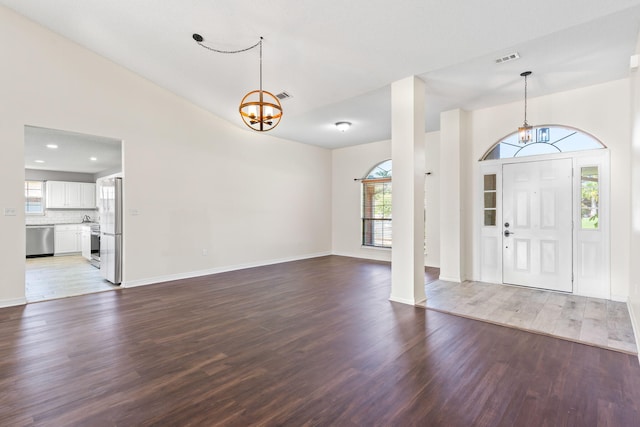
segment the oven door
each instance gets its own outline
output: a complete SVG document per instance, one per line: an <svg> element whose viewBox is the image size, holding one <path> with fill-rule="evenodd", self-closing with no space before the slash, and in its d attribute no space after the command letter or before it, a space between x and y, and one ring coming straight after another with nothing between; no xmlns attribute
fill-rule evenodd
<svg viewBox="0 0 640 427"><path fill-rule="evenodd" d="M91 258L90 262L95 268L100 268L100 233L99 228L93 227L91 231Z"/></svg>

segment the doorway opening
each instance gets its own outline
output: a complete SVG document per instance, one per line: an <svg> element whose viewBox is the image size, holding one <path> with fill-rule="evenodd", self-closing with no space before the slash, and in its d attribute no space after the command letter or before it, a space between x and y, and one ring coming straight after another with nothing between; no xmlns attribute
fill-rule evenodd
<svg viewBox="0 0 640 427"><path fill-rule="evenodd" d="M517 145L515 133L504 138L487 151L481 160L480 169L481 174L478 203L482 212L479 230L479 262L480 280L492 283L501 283L545 289L607 299L611 297L609 279L609 152L602 143L592 136L576 129L562 126L544 126L533 131L537 138L531 145Z"/></svg>
<svg viewBox="0 0 640 427"><path fill-rule="evenodd" d="M97 183L107 177L122 176L122 141L117 139L26 125L24 129L25 211L26 246L25 295L28 303L115 289L119 287L103 278L100 261L101 222L100 205L100 192Z"/></svg>

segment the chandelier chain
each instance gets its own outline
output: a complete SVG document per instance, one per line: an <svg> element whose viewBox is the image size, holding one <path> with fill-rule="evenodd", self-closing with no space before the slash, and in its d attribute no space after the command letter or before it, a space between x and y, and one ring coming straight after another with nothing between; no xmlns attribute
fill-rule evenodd
<svg viewBox="0 0 640 427"><path fill-rule="evenodd" d="M524 90L525 94L524 101L524 123L525 125L529 124L527 122L527 75L525 75L525 86Z"/></svg>
<svg viewBox="0 0 640 427"><path fill-rule="evenodd" d="M237 50L224 50L216 49L206 45L199 41L196 41L199 45L207 49L218 53L227 54L233 54L245 52L262 45L262 38L261 36L258 42L251 46L243 49Z"/></svg>

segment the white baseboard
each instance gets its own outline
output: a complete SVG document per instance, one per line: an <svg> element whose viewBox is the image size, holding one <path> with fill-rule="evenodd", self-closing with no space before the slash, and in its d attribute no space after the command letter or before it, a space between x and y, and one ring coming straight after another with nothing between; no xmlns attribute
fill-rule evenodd
<svg viewBox="0 0 640 427"><path fill-rule="evenodd" d="M613 293L611 296L611 300L614 301L619 302L623 302L627 303L628 301L628 296L614 295ZM597 298L601 298L603 297L599 297Z"/></svg>
<svg viewBox="0 0 640 427"><path fill-rule="evenodd" d="M390 262L391 260L391 254L389 250L385 249L369 249L371 250L360 252L353 252L333 251L332 255L363 259L379 261Z"/></svg>
<svg viewBox="0 0 640 427"><path fill-rule="evenodd" d="M319 252L321 253L308 254L295 257L291 257L260 261L261 262L246 263L188 272L174 274L154 277L130 281L124 281L120 286L123 288L129 288L150 285L165 282L186 279L220 273L245 269L301 260L314 258L331 255L331 252Z"/></svg>
<svg viewBox="0 0 640 427"><path fill-rule="evenodd" d="M0 308L9 307L13 306L24 305L27 303L26 298L22 297L23 298L8 299L0 300Z"/></svg>
<svg viewBox="0 0 640 427"><path fill-rule="evenodd" d="M458 277L456 278L452 277L448 277L440 275L438 280L451 282L458 283L462 283L462 280Z"/></svg>
<svg viewBox="0 0 640 427"><path fill-rule="evenodd" d="M632 327L636 344L640 343L639 338L640 325L638 322L640 319L640 313L636 313L635 308L636 307L640 308L640 304L633 304L629 298L626 302L628 310L631 320ZM639 363L640 361L640 351L638 355Z"/></svg>
<svg viewBox="0 0 640 427"><path fill-rule="evenodd" d="M416 305L415 301L411 299L407 299L403 298L395 297L393 295L389 297L389 299L390 301L404 304L411 305Z"/></svg>

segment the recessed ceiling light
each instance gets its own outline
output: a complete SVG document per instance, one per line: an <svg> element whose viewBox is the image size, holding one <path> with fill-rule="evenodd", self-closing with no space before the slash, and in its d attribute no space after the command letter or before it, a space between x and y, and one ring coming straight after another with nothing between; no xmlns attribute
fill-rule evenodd
<svg viewBox="0 0 640 427"><path fill-rule="evenodd" d="M35 163L45 163L44 160L35 160Z"/></svg>
<svg viewBox="0 0 640 427"><path fill-rule="evenodd" d="M97 161L97 158L95 157L90 157L90 160L93 161Z"/></svg>
<svg viewBox="0 0 640 427"><path fill-rule="evenodd" d="M57 149L58 147L58 145L54 144L47 144L46 147L52 149Z"/></svg>
<svg viewBox="0 0 640 427"><path fill-rule="evenodd" d="M344 132L350 128L351 124L350 122L343 121L341 122L336 122L335 125L339 131Z"/></svg>

